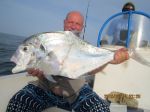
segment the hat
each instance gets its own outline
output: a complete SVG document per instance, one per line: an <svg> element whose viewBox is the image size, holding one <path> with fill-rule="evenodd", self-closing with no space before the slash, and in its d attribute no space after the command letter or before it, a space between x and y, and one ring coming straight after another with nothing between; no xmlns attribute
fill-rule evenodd
<svg viewBox="0 0 150 112"><path fill-rule="evenodd" d="M135 7L133 3L129 2L125 4L122 9L122 12L127 11L131 11L129 10L135 11Z"/></svg>

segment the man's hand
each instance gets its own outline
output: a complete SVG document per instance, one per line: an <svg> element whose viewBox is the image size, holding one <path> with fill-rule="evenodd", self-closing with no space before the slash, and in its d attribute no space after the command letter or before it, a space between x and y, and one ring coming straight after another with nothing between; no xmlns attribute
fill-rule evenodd
<svg viewBox="0 0 150 112"><path fill-rule="evenodd" d="M128 50L126 48L122 48L118 50L117 50L114 55L114 60L113 60L109 63L114 64L118 64L124 61L129 59L129 57Z"/></svg>
<svg viewBox="0 0 150 112"><path fill-rule="evenodd" d="M63 94L63 89L61 87L57 86L56 85L53 89L52 87L52 92L57 95L60 96L64 95Z"/></svg>
<svg viewBox="0 0 150 112"><path fill-rule="evenodd" d="M32 76L37 77L42 80L43 79L45 78L43 72L38 69L31 68L27 70L28 74ZM52 88L52 92L57 95L62 96L63 92L63 90L58 86Z"/></svg>
<svg viewBox="0 0 150 112"><path fill-rule="evenodd" d="M38 69L31 68L27 70L28 74L35 77L35 76L39 78L39 79L43 79L44 77L43 71L41 71Z"/></svg>

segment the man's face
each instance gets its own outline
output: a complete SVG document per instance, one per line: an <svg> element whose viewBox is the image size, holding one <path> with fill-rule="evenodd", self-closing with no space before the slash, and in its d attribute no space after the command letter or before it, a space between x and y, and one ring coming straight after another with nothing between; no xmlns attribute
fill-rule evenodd
<svg viewBox="0 0 150 112"><path fill-rule="evenodd" d="M74 14L67 15L69 16L64 20L64 30L67 31L76 31L81 32L83 28L83 19L80 15L76 14L72 13Z"/></svg>
<svg viewBox="0 0 150 112"><path fill-rule="evenodd" d="M134 11L133 7L129 5L125 7L124 6L123 11L130 11L130 10Z"/></svg>

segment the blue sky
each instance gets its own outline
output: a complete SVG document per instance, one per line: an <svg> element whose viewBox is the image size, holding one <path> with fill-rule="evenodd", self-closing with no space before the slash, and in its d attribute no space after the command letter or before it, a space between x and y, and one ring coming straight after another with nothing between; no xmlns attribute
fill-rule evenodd
<svg viewBox="0 0 150 112"><path fill-rule="evenodd" d="M8 33L18 35L25 36L29 36L36 33L41 32L54 31L63 30L63 21L67 13L72 10L76 10L80 11L85 17L88 3L89 0L0 0L0 32ZM97 38L99 30L102 25L106 19L112 15L121 11L123 5L127 2L131 2L135 4L136 10L144 12L148 14L150 14L150 0L91 0L90 4L87 21L87 25L85 35L85 40L86 40L94 45L96 45Z"/></svg>

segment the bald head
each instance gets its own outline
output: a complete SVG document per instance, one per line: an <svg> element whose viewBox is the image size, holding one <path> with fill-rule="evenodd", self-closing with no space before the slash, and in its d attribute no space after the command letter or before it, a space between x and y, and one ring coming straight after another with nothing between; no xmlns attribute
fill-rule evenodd
<svg viewBox="0 0 150 112"><path fill-rule="evenodd" d="M84 20L84 18L80 12L76 11L72 11L68 13L66 17L66 19L69 19L70 17L74 17L74 16L79 19L81 19L79 20L83 22Z"/></svg>
<svg viewBox="0 0 150 112"><path fill-rule="evenodd" d="M81 32L83 28L84 20L84 18L80 12L76 11L72 11L68 13L65 20L64 21L64 30L67 31L76 31Z"/></svg>

